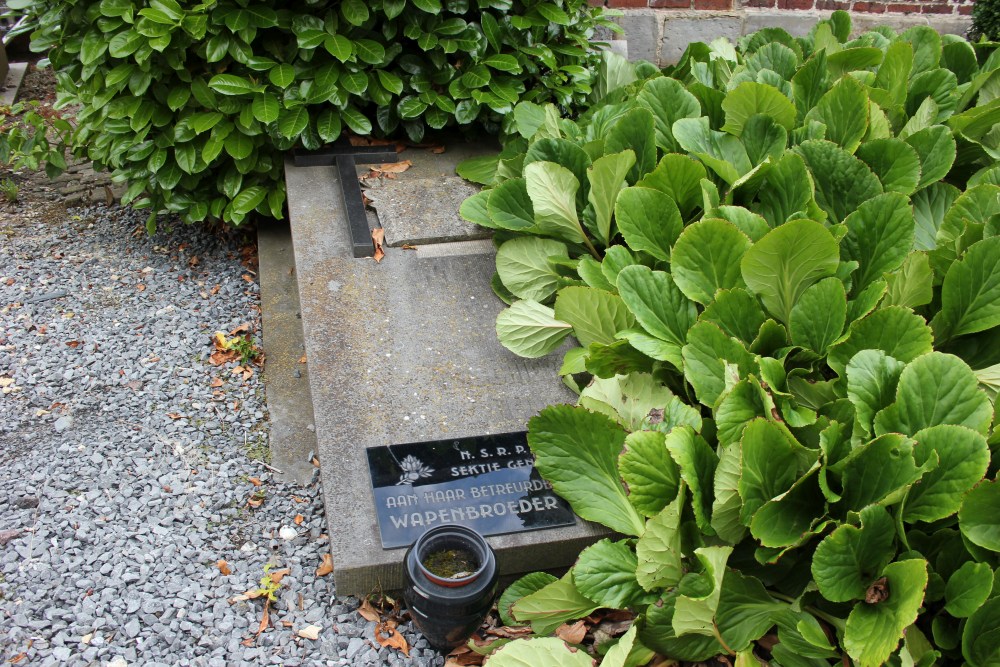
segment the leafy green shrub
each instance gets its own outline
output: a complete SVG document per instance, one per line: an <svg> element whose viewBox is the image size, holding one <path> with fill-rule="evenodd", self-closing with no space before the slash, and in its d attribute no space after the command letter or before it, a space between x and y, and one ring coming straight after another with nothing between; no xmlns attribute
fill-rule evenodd
<svg viewBox="0 0 1000 667"><path fill-rule="evenodd" d="M983 37L991 41L997 41L1000 37L1000 4L995 0L977 0L973 7L972 14L973 23L969 33L971 39L977 40Z"/></svg>
<svg viewBox="0 0 1000 667"><path fill-rule="evenodd" d="M36 101L16 102L12 107L0 107L0 163L10 165L15 169L35 170L44 167L49 177L54 178L66 169L65 157L74 127L57 111Z"/></svg>
<svg viewBox="0 0 1000 667"><path fill-rule="evenodd" d="M1000 661L1000 491L995 395L1000 385L1000 98L996 98L1000 54L979 63L970 43L917 26L900 35L882 27L849 42L850 20L840 11L802 40L773 27L732 43L692 44L678 65L664 73L608 59L606 71L617 87L579 121L566 120L550 107L522 103L513 112L520 136L496 160L465 163L461 171L492 186L463 203L463 217L496 230L496 293L510 305L496 320L502 344L526 358L550 354L572 336L560 373L579 394L578 405L551 406L529 421L529 441L539 471L584 519L601 523L625 539L603 539L584 551L564 578L536 572L516 582L498 602L503 621L544 635L599 608L632 609L638 618L603 661L604 667L645 664L653 653L696 663L724 653L749 666L760 656L777 665L996 664ZM566 650L559 640L539 637L503 647L487 663L491 667L527 664L587 665L591 656Z"/></svg>
<svg viewBox="0 0 1000 667"><path fill-rule="evenodd" d="M567 108L583 101L589 92L590 39L594 29L608 20L581 0L315 0L291 4L277 1L226 0L179 4L176 0L9 0L11 8L31 11L37 21L31 48L48 53L58 79L61 104L80 105L75 143L101 168L113 169L115 179L130 184L123 201L151 209L150 225L159 210L175 211L188 223L210 217L240 224L251 212L281 218L285 194L282 179L283 152L297 145L311 150L336 139L345 129L361 135L404 129L411 139L421 140L425 129L476 123L497 126L519 100L553 101Z"/></svg>

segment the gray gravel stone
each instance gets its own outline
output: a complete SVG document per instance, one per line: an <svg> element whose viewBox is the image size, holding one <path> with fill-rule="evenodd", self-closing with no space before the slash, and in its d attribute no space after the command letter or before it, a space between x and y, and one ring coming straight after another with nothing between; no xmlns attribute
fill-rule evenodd
<svg viewBox="0 0 1000 667"><path fill-rule="evenodd" d="M259 291L254 275L240 263L243 232L222 232L160 219L161 232L150 239L143 230L145 215L115 207L94 206L57 213L0 209L0 344L0 368L10 373L17 388L0 399L0 509L0 583L0 663L25 652L24 664L84 666L228 665L443 665L444 658L426 650L411 659L387 649L376 650L365 639L372 625L357 615L358 600L337 597L332 578L313 574L327 548L321 489L280 485L247 452L267 445L269 426L260 371L245 381L231 372L240 361L211 364L212 335L248 323L259 345ZM259 586L266 569L290 569L270 610L271 626L255 638L263 608L262 599L239 601L238 596ZM280 540L277 532L299 513L305 518L294 540ZM300 639L295 631L313 623L324 626L318 641ZM249 478L260 478L266 500L256 509L246 503L256 489ZM26 295L65 291L63 297L28 303ZM398 628L413 646L419 638L408 622ZM219 571L224 559L230 574Z"/></svg>

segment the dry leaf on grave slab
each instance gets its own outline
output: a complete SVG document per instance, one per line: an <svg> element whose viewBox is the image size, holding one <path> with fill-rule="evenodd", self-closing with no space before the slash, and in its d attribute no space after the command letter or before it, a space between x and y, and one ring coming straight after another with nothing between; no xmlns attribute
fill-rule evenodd
<svg viewBox="0 0 1000 667"><path fill-rule="evenodd" d="M383 248L384 240L384 230L381 228L375 228L371 234L374 247L374 253L373 257L377 263L381 262L385 255Z"/></svg>
<svg viewBox="0 0 1000 667"><path fill-rule="evenodd" d="M580 644L586 635L587 631L587 626L582 619L572 624L564 623L556 629L555 633L557 637L570 644Z"/></svg>
<svg viewBox="0 0 1000 667"><path fill-rule="evenodd" d="M409 646L402 634L388 623L379 623L375 629L375 637L380 645L400 650L405 656L409 657Z"/></svg>
<svg viewBox="0 0 1000 667"><path fill-rule="evenodd" d="M317 640L319 633L322 629L322 626L310 625L297 631L298 636L306 639Z"/></svg>
<svg viewBox="0 0 1000 667"><path fill-rule="evenodd" d="M325 576L333 572L334 568L332 557L328 552L322 555L322 561L316 572L316 576L320 577Z"/></svg>
<svg viewBox="0 0 1000 667"><path fill-rule="evenodd" d="M372 606L369 600L365 599L358 610L358 613L367 620L373 622L379 622L381 619L380 615Z"/></svg>
<svg viewBox="0 0 1000 667"><path fill-rule="evenodd" d="M383 173L396 174L405 172L412 166L412 162L408 160L405 160L394 163L389 163L380 165L374 169Z"/></svg>
<svg viewBox="0 0 1000 667"><path fill-rule="evenodd" d="M231 569L229 565L225 559L218 560L216 565L220 572L223 576L227 576L231 574Z"/></svg>

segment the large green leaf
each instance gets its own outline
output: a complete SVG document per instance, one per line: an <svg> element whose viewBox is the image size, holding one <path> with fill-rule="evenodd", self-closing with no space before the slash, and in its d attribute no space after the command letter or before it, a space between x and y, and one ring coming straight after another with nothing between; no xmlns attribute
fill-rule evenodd
<svg viewBox="0 0 1000 667"><path fill-rule="evenodd" d="M974 544L994 552L1000 552L1000 514L996 511L1000 503L1000 482L993 480L984 480L966 495L958 514L960 528L964 537Z"/></svg>
<svg viewBox="0 0 1000 667"><path fill-rule="evenodd" d="M630 184L634 184L643 176L653 170L656 163L657 152L655 143L654 122L653 115L649 110L640 107L631 110L622 115L604 138L606 152L613 153L631 150L635 156L634 163L628 174L628 180Z"/></svg>
<svg viewBox="0 0 1000 667"><path fill-rule="evenodd" d="M922 478L909 492L904 506L903 519L910 522L919 521L933 522L952 515L958 511L966 494L985 476L990 459L990 450L983 435L963 426L940 425L927 428L914 434L914 439L919 444L915 450L916 464L922 464L936 454L939 462L936 468L926 473Z"/></svg>
<svg viewBox="0 0 1000 667"><path fill-rule="evenodd" d="M1000 661L1000 610L1000 597L994 597L983 604L969 619L964 628L962 635L962 651L963 655L972 667L995 667Z"/></svg>
<svg viewBox="0 0 1000 667"><path fill-rule="evenodd" d="M489 657L491 667L531 667L544 664L549 667L593 667L594 661L587 653L570 646L560 639L552 637L532 637L509 643L503 646Z"/></svg>
<svg viewBox="0 0 1000 667"><path fill-rule="evenodd" d="M715 322L727 335L737 338L748 346L756 339L762 326L767 318L757 299L744 289L733 289L718 292L714 301L706 307L699 317L701 321Z"/></svg>
<svg viewBox="0 0 1000 667"><path fill-rule="evenodd" d="M979 388L977 378L969 367L958 357L938 352L931 352L911 361L901 374L897 389L897 402L877 415L875 422L876 433L896 432L912 435L926 428L942 424L953 424L967 427L986 436L994 414L988 396Z"/></svg>
<svg viewBox="0 0 1000 667"><path fill-rule="evenodd" d="M719 538L731 544L738 544L746 535L746 528L740 521L742 502L739 496L738 489L741 461L740 449L738 445L731 445L721 450L713 486L714 496L711 514L711 525Z"/></svg>
<svg viewBox="0 0 1000 667"><path fill-rule="evenodd" d="M696 97L686 90L681 82L669 77L656 77L646 82L637 97L638 103L651 111L654 119L655 139L657 147L668 153L676 151L679 147L673 137L672 128L674 122L682 118L696 118L701 116L701 107Z"/></svg>
<svg viewBox="0 0 1000 667"><path fill-rule="evenodd" d="M497 604L497 610L504 625L509 626L522 625L511 614L512 605L522 598L533 593L558 580L556 576L543 572L532 572L518 579L505 589Z"/></svg>
<svg viewBox="0 0 1000 667"><path fill-rule="evenodd" d="M844 523L822 540L814 553L811 566L813 577L823 597L833 602L845 602L864 599L868 590L894 555L894 525L888 511L880 506L874 505L860 510L860 527Z"/></svg>
<svg viewBox="0 0 1000 667"><path fill-rule="evenodd" d="M500 342L504 347L521 356L531 358L541 357L555 350L572 330L572 324L556 320L553 309L529 300L520 300L499 314L496 323L496 331Z"/></svg>
<svg viewBox="0 0 1000 667"><path fill-rule="evenodd" d="M863 319L856 321L850 326L848 338L830 349L827 361L828 365L839 375L843 376L847 363L861 350L880 350L902 362L908 362L932 350L933 334L923 319L907 308L893 306L877 310Z"/></svg>
<svg viewBox="0 0 1000 667"><path fill-rule="evenodd" d="M684 574L681 523L682 510L685 500L683 492L658 514L647 521L645 530L638 540L636 547L637 566L636 573L637 581L648 591L676 587Z"/></svg>
<svg viewBox="0 0 1000 667"><path fill-rule="evenodd" d="M890 563L881 573L886 580L887 597L874 603L855 605L848 618L844 634L844 646L848 654L862 667L879 667L886 663L897 647L905 629L915 621L924 596L924 590L927 584L927 563L921 558Z"/></svg>
<svg viewBox="0 0 1000 667"><path fill-rule="evenodd" d="M907 256L899 270L884 275L887 285L887 292L883 302L885 306L896 305L911 308L915 308L930 303L933 297L933 275L927 254L922 252L912 252Z"/></svg>
<svg viewBox="0 0 1000 667"><path fill-rule="evenodd" d="M580 185L576 176L568 169L554 162L539 161L526 165L524 171L527 192L533 206L535 221L541 234L576 243L584 242L586 238L578 220L576 204L576 193Z"/></svg>
<svg viewBox="0 0 1000 667"><path fill-rule="evenodd" d="M496 227L513 231L525 231L535 227L535 218L533 204L528 192L526 183L523 178L512 178L505 181L495 188L486 192L487 201L486 206L489 218Z"/></svg>
<svg viewBox="0 0 1000 667"><path fill-rule="evenodd" d="M871 504L892 504L899 501L910 486L928 470L936 466L936 459L932 458L919 467L915 463L913 452L913 441L899 434L892 433L881 436L862 446L855 449L844 459L830 467L830 471L840 476L842 489L840 506L844 509L856 512Z"/></svg>
<svg viewBox="0 0 1000 667"><path fill-rule="evenodd" d="M826 138L838 145L849 153L854 153L868 129L868 98L861 84L852 77L846 76L840 79L819 101L806 115L805 122L813 120L826 124Z"/></svg>
<svg viewBox="0 0 1000 667"><path fill-rule="evenodd" d="M797 480L787 492L770 500L758 509L751 520L750 527L751 534L758 540L761 546L780 549L793 548L806 542L816 533L822 532L826 525L822 520L826 513L826 503L819 481L819 465L814 465L812 469Z"/></svg>
<svg viewBox="0 0 1000 667"><path fill-rule="evenodd" d="M706 406L713 407L727 388L734 374L738 377L744 377L757 369L754 357L738 339L728 336L716 323L705 321L697 323L689 330L686 343L682 349L685 377L695 390L698 400Z"/></svg>
<svg viewBox="0 0 1000 667"><path fill-rule="evenodd" d="M731 650L741 651L750 646L753 641L761 638L775 625L776 615L789 607L785 604L777 601L770 596L759 580L750 576L745 576L735 569L728 569L725 574L721 588L721 593L716 614L716 622L721 636ZM741 664L738 658L736 664Z"/></svg>
<svg viewBox="0 0 1000 667"><path fill-rule="evenodd" d="M625 440L626 432L607 417L584 409L565 405L547 407L529 421L528 441L536 459L535 466L559 495L566 499L581 518L601 523L618 532L628 535L640 535L644 529L644 521L629 502L618 474L617 459ZM515 607L515 616L521 618Z"/></svg>
<svg viewBox="0 0 1000 667"><path fill-rule="evenodd" d="M679 595L676 601L675 613L673 617L673 630L679 636L692 633L712 636L716 635L715 617L722 589L722 582L726 572L726 563L732 551L732 547L726 546L696 548L694 553L703 568L698 576L702 584L699 588L705 592L699 595Z"/></svg>
<svg viewBox="0 0 1000 667"><path fill-rule="evenodd" d="M665 442L672 459L678 464L681 477L691 494L691 505L697 525L704 534L711 535L713 531L710 522L710 515L712 503L712 482L718 458L714 451L701 435L696 434L690 425L677 426L668 433Z"/></svg>
<svg viewBox="0 0 1000 667"><path fill-rule="evenodd" d="M916 151L921 164L921 171L920 178L917 188L923 188L938 181L948 174L956 158L956 143L954 137L947 127L936 125L920 130L906 137L904 141Z"/></svg>
<svg viewBox="0 0 1000 667"><path fill-rule="evenodd" d="M614 541L603 539L583 550L571 570L574 583L584 596L595 601L602 607L617 609L622 609L642 601L647 603L651 601L637 580L636 571L638 563L636 554L626 541Z"/></svg>
<svg viewBox="0 0 1000 667"><path fill-rule="evenodd" d="M652 410L663 410L673 398L672 391L646 372L633 372L626 375L618 375L607 379L595 377L580 394L579 405L607 416L617 421L629 431L640 430L648 421Z"/></svg>
<svg viewBox="0 0 1000 667"><path fill-rule="evenodd" d="M841 256L846 261L858 261L859 267L854 276L853 294L858 293L885 273L899 268L913 246L915 223L908 199L902 194L892 192L877 196L863 203L843 221L849 230L841 245Z"/></svg>
<svg viewBox="0 0 1000 667"><path fill-rule="evenodd" d="M623 269L618 276L618 284L619 294L638 322L647 332L661 339L681 346L685 344L688 329L694 324L698 316L696 306L678 288L669 274L652 270L644 266L631 266Z"/></svg>
<svg viewBox="0 0 1000 667"><path fill-rule="evenodd" d="M763 419L754 419L745 427L741 441L741 472L738 488L743 504L740 517L744 525L749 525L752 517L765 503L789 490L799 477L803 469L808 468L809 458L816 458L792 437L785 427Z"/></svg>
<svg viewBox="0 0 1000 667"><path fill-rule="evenodd" d="M730 222L720 219L707 218L687 227L678 238L671 253L671 266L673 279L679 289L691 300L703 304L710 304L718 290L744 286L740 270L740 261L751 245L750 240Z"/></svg>
<svg viewBox="0 0 1000 667"><path fill-rule="evenodd" d="M800 144L798 150L804 159L814 181L816 202L825 211L829 214L834 223L839 223L866 201L883 192L881 183L864 162L830 141L822 140L809 140Z"/></svg>
<svg viewBox="0 0 1000 667"><path fill-rule="evenodd" d="M907 196L915 191L921 179L921 162L917 153L911 145L897 138L884 138L864 142L857 150L856 155L867 164L880 180L886 192L898 192Z"/></svg>
<svg viewBox="0 0 1000 667"><path fill-rule="evenodd" d="M661 260L668 261L670 257L670 250L683 229L683 224L680 212L673 198L659 190L646 187L629 187L618 193L614 209L617 226L630 249L644 251Z"/></svg>
<svg viewBox="0 0 1000 667"><path fill-rule="evenodd" d="M635 319L619 296L606 291L587 287L572 286L560 290L555 303L555 317L572 325L574 334L582 346L588 347L593 343L610 344L615 342L617 333L633 326Z"/></svg>
<svg viewBox="0 0 1000 667"><path fill-rule="evenodd" d="M945 276L941 294L942 308L931 322L937 341L947 341L955 336L983 331L1000 325L1000 235L974 243L960 259L952 264Z"/></svg>
<svg viewBox="0 0 1000 667"><path fill-rule="evenodd" d="M802 157L798 154L789 152L781 157L766 174L766 182L758 194L760 201L759 211L767 220L771 226L775 227L785 222L791 215L805 211L813 198L813 185Z"/></svg>
<svg viewBox="0 0 1000 667"><path fill-rule="evenodd" d="M742 142L733 135L711 129L708 117L703 116L698 118L684 118L675 122L672 129L675 138L682 148L695 156L727 183L732 185L753 168Z"/></svg>
<svg viewBox="0 0 1000 667"><path fill-rule="evenodd" d="M679 470L667 450L663 433L654 431L638 431L629 434L625 442L625 447L619 458L619 468L620 474L626 485L629 500L640 513L648 517L656 515L677 496L679 480Z"/></svg>
<svg viewBox="0 0 1000 667"><path fill-rule="evenodd" d="M498 250L496 256L496 267L502 281L509 291L519 298L541 302L546 300L556 291L559 277L548 260L552 257L569 259L566 245L557 241L535 237L518 237L503 243Z"/></svg>
<svg viewBox="0 0 1000 667"><path fill-rule="evenodd" d="M599 605L583 596L572 581L571 574L567 573L563 578L554 581L516 601L511 608L511 615L521 623L529 623L537 634L550 634L560 625L566 621L584 617L597 609Z"/></svg>
<svg viewBox="0 0 1000 667"><path fill-rule="evenodd" d="M803 219L785 223L770 232L747 251L741 262L741 270L743 278L750 290L759 296L767 309L785 323L789 323L792 309L804 291L814 283L835 273L839 262L839 251L837 242L827 229L817 222Z"/></svg>
<svg viewBox="0 0 1000 667"><path fill-rule="evenodd" d="M705 168L701 163L684 155L676 154L668 154L663 156L655 169L644 177L637 185L643 187L659 190L673 199L682 216L686 219L690 218L694 210L702 206L701 182L707 175Z"/></svg>
<svg viewBox="0 0 1000 667"><path fill-rule="evenodd" d="M946 611L951 615L957 618L965 618L971 616L989 597L993 587L994 573L988 564L967 561L950 576L945 589Z"/></svg>
<svg viewBox="0 0 1000 667"><path fill-rule="evenodd" d="M854 355L846 365L847 395L854 407L857 421L865 433L871 434L874 415L895 401L897 384L905 363L897 360L878 349L865 349Z"/></svg>
<svg viewBox="0 0 1000 667"><path fill-rule="evenodd" d="M674 630L673 623L677 598L677 592L670 592L661 600L651 605L646 611L645 620L639 631L639 639L645 645L663 655L668 655L677 660L704 661L712 658L725 651L714 636L691 634L679 637Z"/></svg>
<svg viewBox="0 0 1000 667"><path fill-rule="evenodd" d="M609 245L611 236L612 214L616 209L616 201L623 186L627 174L635 163L635 154L628 150L598 158L587 170L590 187L588 199L594 211L595 216L596 236L603 246Z"/></svg>
<svg viewBox="0 0 1000 667"><path fill-rule="evenodd" d="M847 312L847 299L843 284L837 277L830 277L817 282L803 292L790 313L789 331L793 344L802 346L824 355L829 346L839 338L844 329Z"/></svg>
<svg viewBox="0 0 1000 667"><path fill-rule="evenodd" d="M741 136L749 119L756 114L761 114L770 118L789 132L795 127L796 109L790 100L775 87L760 83L747 81L740 84L728 92L722 104L725 114L726 122L722 130L736 136Z"/></svg>
<svg viewBox="0 0 1000 667"><path fill-rule="evenodd" d="M936 182L914 193L911 199L916 224L914 249L919 250L934 250L937 246L937 234L943 223L947 213L961 193L957 188L949 184L941 182Z"/></svg>

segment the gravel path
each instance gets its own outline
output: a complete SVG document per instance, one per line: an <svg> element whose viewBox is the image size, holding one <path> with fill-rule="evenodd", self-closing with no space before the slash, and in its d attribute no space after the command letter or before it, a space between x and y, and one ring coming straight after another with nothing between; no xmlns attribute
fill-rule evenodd
<svg viewBox="0 0 1000 667"><path fill-rule="evenodd" d="M257 335L259 289L238 236L190 226L149 238L142 229L144 216L114 207L66 208L24 205L0 210L0 662L28 665L440 665L445 661L405 624L400 628L412 647L409 658L376 643L375 624L360 617L356 598L336 599L332 577L315 575L327 547L320 488L279 485L257 459L267 453L268 421L260 372L232 374L239 361L212 366L211 334L249 324ZM271 627L255 638L263 610L262 599L230 602L233 597L257 587L265 571L287 569L270 614ZM315 641L296 634L310 625L322 627ZM256 492L265 499L256 509L246 503Z"/></svg>

